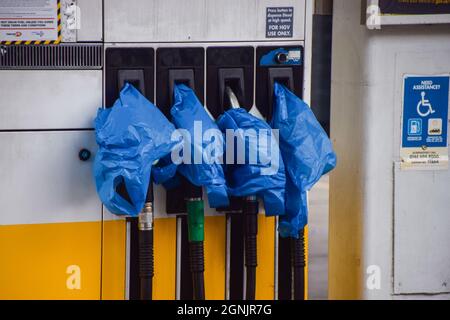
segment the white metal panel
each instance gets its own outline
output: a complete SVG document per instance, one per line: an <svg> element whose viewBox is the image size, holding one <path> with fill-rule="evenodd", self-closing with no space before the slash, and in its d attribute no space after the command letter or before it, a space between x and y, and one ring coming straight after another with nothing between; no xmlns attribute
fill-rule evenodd
<svg viewBox="0 0 450 320"><path fill-rule="evenodd" d="M55 129L92 128L97 108L102 105L102 70L81 70L77 71L65 70L0 70L0 95L1 99L0 116L0 130L39 129Z"/></svg>
<svg viewBox="0 0 450 320"><path fill-rule="evenodd" d="M218 35L225 35L231 41L235 41L247 39L256 39L258 33L255 27L258 21L256 11L257 13L257 0L241 1L243 0L232 0L226 1L226 10L224 7L224 0L211 0L207 2L207 30L208 34L207 37L211 39Z"/></svg>
<svg viewBox="0 0 450 320"><path fill-rule="evenodd" d="M397 165L395 170L394 217L394 293L398 294L450 292L450 287L444 286L450 278L450 252L445 249L450 237L450 216L448 212L450 201L448 194L448 188L450 181L449 171L428 172L412 171L400 172ZM403 79L405 74L432 75L441 74L450 71L450 62L448 58L450 53L448 44L446 49L436 50L401 50L395 54L395 103L394 158L399 161L401 138L403 100Z"/></svg>
<svg viewBox="0 0 450 320"><path fill-rule="evenodd" d="M200 41L205 38L206 28L205 22L207 18L205 10L206 8L206 0L193 0L189 1L171 0L164 0L162 1L155 1L157 6L156 13L157 14L156 21L156 36L159 41Z"/></svg>
<svg viewBox="0 0 450 320"><path fill-rule="evenodd" d="M103 37L103 5L102 0L77 0L77 4L80 9L80 28L77 32L77 41L85 42L89 41L93 42L102 41Z"/></svg>
<svg viewBox="0 0 450 320"><path fill-rule="evenodd" d="M395 172L395 196L394 243L394 286L396 294L429 293L450 293L450 252L448 248L450 241L450 200L449 193L450 171L439 171L433 172L419 171L415 172L407 171L401 171L397 164Z"/></svg>
<svg viewBox="0 0 450 320"><path fill-rule="evenodd" d="M139 0L124 1L120 0L109 0L105 2L104 11L105 42L130 42L149 41L156 38L156 17L157 1Z"/></svg>
<svg viewBox="0 0 450 320"><path fill-rule="evenodd" d="M104 3L105 35L105 42L180 42L231 41L304 40L305 32L306 0L249 0L245 1L233 0L160 0L156 1L138 0L123 1L119 0L109 0ZM294 16L293 20L294 30L292 38L270 39L266 38L266 7L294 7Z"/></svg>
<svg viewBox="0 0 450 320"><path fill-rule="evenodd" d="M92 171L92 165L96 149L95 137L93 131L70 131L66 132L0 132L0 196L1 211L0 216L0 225L66 222L97 221L101 220L102 208L95 189ZM78 152L84 148L92 151L92 157L88 162L79 161Z"/></svg>

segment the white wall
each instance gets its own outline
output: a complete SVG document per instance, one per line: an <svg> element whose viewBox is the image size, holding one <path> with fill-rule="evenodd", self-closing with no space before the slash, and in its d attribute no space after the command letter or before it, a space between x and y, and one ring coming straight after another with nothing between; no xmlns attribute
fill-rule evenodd
<svg viewBox="0 0 450 320"><path fill-rule="evenodd" d="M352 298L357 299L393 299L427 297L443 298L447 295L425 296L426 291L406 296L394 294L393 264L394 256L394 166L399 160L400 141L402 73L429 73L450 72L450 26L393 26L371 31L361 24L361 0L334 0L332 89L331 100L331 134L338 156L338 168L331 174L330 185L329 293L329 298L334 299ZM415 219L420 230L408 230L410 236L424 237L433 236L435 230L420 227L423 201L419 199L410 199L416 202L416 209L410 213L411 219ZM381 290L368 290L366 286L366 268L372 265L379 266L381 271ZM442 261L450 263L450 258L447 248L448 244L435 241L436 253L444 255ZM429 250L429 244L411 248L411 266L414 267L414 253ZM450 228L450 220L442 215L442 223L438 228ZM414 281L426 289L425 277L418 276ZM441 204L443 199L428 199ZM431 274L437 270L428 270ZM418 55L423 57L417 60Z"/></svg>

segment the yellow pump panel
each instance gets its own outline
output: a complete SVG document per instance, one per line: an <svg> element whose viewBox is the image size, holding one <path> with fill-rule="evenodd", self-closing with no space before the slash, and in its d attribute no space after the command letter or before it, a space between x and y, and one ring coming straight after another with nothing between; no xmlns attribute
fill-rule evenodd
<svg viewBox="0 0 450 320"><path fill-rule="evenodd" d="M17 225L0 226L0 255L2 259L0 266L0 299L100 299L101 285L101 222L85 222L81 223L65 223L43 224Z"/></svg>
<svg viewBox="0 0 450 320"><path fill-rule="evenodd" d="M120 300L125 299L126 267L126 220L115 220L100 222L63 223L0 226L0 253L2 260L0 267L0 299L91 299ZM175 300L176 288L176 218L155 219L154 228L154 241L155 271L153 293L154 300ZM212 300L220 300L225 298L226 216L214 216L205 218L205 276L206 298ZM270 300L274 298L275 276L275 219L259 216L258 248L258 259L256 296L257 300ZM305 298L307 298L307 268L305 268ZM308 233L306 228L305 239L307 245ZM309 248L306 244L306 258Z"/></svg>

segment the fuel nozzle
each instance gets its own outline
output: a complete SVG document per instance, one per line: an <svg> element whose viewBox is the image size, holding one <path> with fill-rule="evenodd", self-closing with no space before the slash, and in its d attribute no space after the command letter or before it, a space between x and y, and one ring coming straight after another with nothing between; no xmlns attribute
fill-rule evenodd
<svg viewBox="0 0 450 320"><path fill-rule="evenodd" d="M148 231L153 230L153 193L152 186L149 186L149 191L147 197L146 202L142 211L139 213L138 218L138 229L141 231Z"/></svg>
<svg viewBox="0 0 450 320"><path fill-rule="evenodd" d="M204 272L205 268L204 263L204 204L202 198L192 198L187 200L188 222L190 269L192 275L193 287L193 296L194 300L205 300Z"/></svg>
<svg viewBox="0 0 450 320"><path fill-rule="evenodd" d="M150 181L147 194L146 202L143 209L138 215L139 245L139 267L140 289L140 296L141 300L152 300L152 281L154 274L153 236L153 191L152 182Z"/></svg>
<svg viewBox="0 0 450 320"><path fill-rule="evenodd" d="M243 209L245 228L244 226L245 233L244 237L245 247L245 265L246 273L245 300L254 300L256 292L256 278L257 256L257 244L258 222L258 218L259 204L256 195L251 195L243 198ZM230 104L230 108L234 109L241 108L237 97L229 86L226 86L225 91L229 99Z"/></svg>
<svg viewBox="0 0 450 320"><path fill-rule="evenodd" d="M231 88L232 87L226 86L225 89L225 93L227 94L229 103L231 105L229 106L231 109L235 109L240 107L240 105L237 97Z"/></svg>

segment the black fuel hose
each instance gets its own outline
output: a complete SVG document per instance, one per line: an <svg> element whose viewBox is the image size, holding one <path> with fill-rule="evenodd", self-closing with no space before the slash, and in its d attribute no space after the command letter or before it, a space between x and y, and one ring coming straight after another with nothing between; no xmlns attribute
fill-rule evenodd
<svg viewBox="0 0 450 320"><path fill-rule="evenodd" d="M139 253L138 260L139 258L140 296L140 300L152 300L152 288L154 272L154 268L153 227L153 191L152 182L149 185L146 202L142 211L139 215L138 225Z"/></svg>
<svg viewBox="0 0 450 320"><path fill-rule="evenodd" d="M258 222L258 208L259 210L258 202L256 197L248 197L244 199L244 203L243 212L245 220L245 256L246 278L246 291L245 289L246 296L246 300L255 300L256 290L256 278L257 256L257 244Z"/></svg>
<svg viewBox="0 0 450 320"><path fill-rule="evenodd" d="M291 261L293 273L293 282L294 300L304 300L305 298L305 249L304 232L303 228L299 233L299 239L291 238Z"/></svg>
<svg viewBox="0 0 450 320"><path fill-rule="evenodd" d="M190 270L192 274L193 288L193 300L205 300L204 272L204 241L199 241L197 242L189 242L190 266Z"/></svg>

